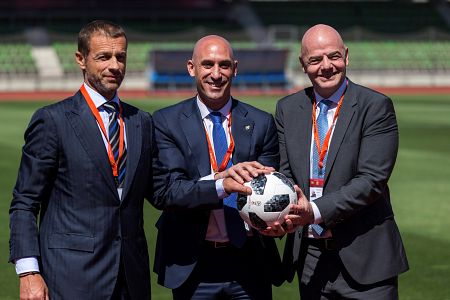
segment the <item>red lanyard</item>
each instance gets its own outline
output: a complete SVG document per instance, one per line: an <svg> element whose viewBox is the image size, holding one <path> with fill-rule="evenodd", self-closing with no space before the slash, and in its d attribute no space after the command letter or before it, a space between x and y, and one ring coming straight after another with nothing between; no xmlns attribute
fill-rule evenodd
<svg viewBox="0 0 450 300"><path fill-rule="evenodd" d="M219 168L218 168L216 159L213 148L210 141L208 134L205 128L205 133L208 145L208 146L210 161L212 167L214 172L220 172L226 169L227 165L230 160L232 153L234 150L234 140L231 133L231 124L232 120L231 115L231 111L229 115L228 125L228 129L230 140L230 144L224 157L221 163Z"/></svg>
<svg viewBox="0 0 450 300"><path fill-rule="evenodd" d="M119 118L120 122L119 133L119 155L117 161L115 161L114 156L111 145L109 141L103 121L99 113L97 108L83 84L80 89L80 90L84 97L91 110L97 121L101 129L103 135L107 141L108 149L107 153L114 177L118 177L118 163L123 155L124 149L124 123L122 117L122 107L119 102Z"/></svg>
<svg viewBox="0 0 450 300"><path fill-rule="evenodd" d="M313 128L314 138L318 153L319 153L319 160L318 165L320 169L323 168L323 161L326 155L329 145L332 130L335 125L336 121L338 117L343 100L345 95L345 90L339 101L334 115L332 125L329 127L321 148L320 143L316 118L316 108L318 104L319 103L315 103L313 106L312 113L312 122Z"/></svg>

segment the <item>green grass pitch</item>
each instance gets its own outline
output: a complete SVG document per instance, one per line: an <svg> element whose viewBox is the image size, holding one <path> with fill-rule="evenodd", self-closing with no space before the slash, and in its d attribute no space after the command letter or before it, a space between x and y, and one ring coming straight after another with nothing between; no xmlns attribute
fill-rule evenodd
<svg viewBox="0 0 450 300"><path fill-rule="evenodd" d="M450 97L446 95L439 96L429 95L393 96L397 114L400 133L400 148L397 163L390 181L393 206L406 248L411 270L401 276L399 281L400 299L435 300L450 299L450 233L450 137ZM16 179L24 131L33 112L39 107L50 102L11 102L0 103L0 239L0 299L18 299L18 280L15 274L13 265L7 263L8 255L9 221L8 211L12 195L12 189ZM154 223L160 213L149 205L145 205L145 226L151 257L154 251L155 233ZM129 101L148 112L175 102L173 98ZM245 101L274 114L276 98L272 97L240 97ZM274 288L274 299L298 299L297 282ZM170 291L157 285L152 273L152 294L154 299L171 299ZM284 246L284 239L279 243L280 249Z"/></svg>

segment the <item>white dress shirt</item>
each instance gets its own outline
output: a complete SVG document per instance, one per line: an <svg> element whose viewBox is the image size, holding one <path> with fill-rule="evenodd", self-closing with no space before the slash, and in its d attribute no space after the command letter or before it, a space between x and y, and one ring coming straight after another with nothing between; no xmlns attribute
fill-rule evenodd
<svg viewBox="0 0 450 300"><path fill-rule="evenodd" d="M314 90L316 105L324 99L329 99L332 103L330 107L327 112L328 129L332 126L334 116L340 99L343 94L344 93L348 83L348 79L345 79L337 91L332 95L328 98L324 98L315 91ZM313 151L316 151L316 147L314 139L314 129L313 127L311 134L310 159L310 174L313 174ZM310 202L312 207L314 215L314 223L319 224L323 221L321 214L317 206L314 202ZM310 227L308 233L308 237L318 237ZM331 233L328 229L323 235L322 238L331 237ZM331 145L331 142L335 127L333 127L331 133L329 142ZM316 108L316 120L320 111Z"/></svg>
<svg viewBox="0 0 450 300"><path fill-rule="evenodd" d="M101 117L107 133L108 134L109 117L109 113L101 106L108 101L101 95L96 91L90 87L86 83L82 83L92 100L94 104L97 108ZM17 274L34 271L39 271L38 261L36 257L29 257L18 259L15 263L15 268ZM97 124L105 146L106 152L108 148L108 142L106 138L102 132L99 124ZM119 98L117 92L114 97L111 101L115 102L119 105ZM119 198L123 197L122 196L122 188L117 188ZM124 139L125 145L127 145L126 136L125 123L124 125Z"/></svg>
<svg viewBox="0 0 450 300"><path fill-rule="evenodd" d="M205 239L211 241L224 242L229 241L225 223L224 211L222 207L221 209L211 210L207 231ZM213 131L213 123L209 115L213 111L204 104L197 95L197 102L205 130L208 136L214 150ZM225 118L222 123L223 129L224 127L228 145L230 141L230 133L228 129L229 119L232 102L231 97L228 101L219 111ZM228 196L223 187L223 179L216 180L216 188L217 194L220 199L226 198ZM214 180L214 172L211 166L211 174L200 179L201 180Z"/></svg>

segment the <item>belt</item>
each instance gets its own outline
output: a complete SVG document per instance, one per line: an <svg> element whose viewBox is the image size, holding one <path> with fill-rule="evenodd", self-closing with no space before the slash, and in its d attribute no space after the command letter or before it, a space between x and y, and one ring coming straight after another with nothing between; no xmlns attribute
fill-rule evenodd
<svg viewBox="0 0 450 300"><path fill-rule="evenodd" d="M336 240L332 238L305 238L302 240L306 242L306 244L314 246L320 249L320 250L333 251L339 250L341 247L340 243Z"/></svg>
<svg viewBox="0 0 450 300"><path fill-rule="evenodd" d="M209 248L219 249L220 248L228 248L232 247L232 245L229 241L221 242L214 241L204 240L204 245Z"/></svg>

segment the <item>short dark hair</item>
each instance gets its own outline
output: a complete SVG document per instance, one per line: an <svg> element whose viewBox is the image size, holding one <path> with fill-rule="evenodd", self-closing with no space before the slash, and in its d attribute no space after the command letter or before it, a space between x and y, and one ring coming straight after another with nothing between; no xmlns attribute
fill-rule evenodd
<svg viewBox="0 0 450 300"><path fill-rule="evenodd" d="M82 28L79 33L78 38L78 50L85 58L89 54L90 48L90 41L93 35L97 33L101 33L109 37L114 38L125 37L127 42L127 38L124 30L121 26L110 21L104 20L96 20L89 23Z"/></svg>

